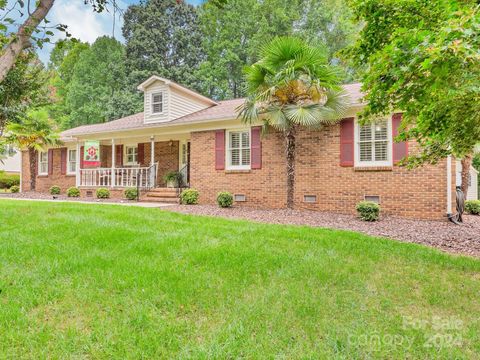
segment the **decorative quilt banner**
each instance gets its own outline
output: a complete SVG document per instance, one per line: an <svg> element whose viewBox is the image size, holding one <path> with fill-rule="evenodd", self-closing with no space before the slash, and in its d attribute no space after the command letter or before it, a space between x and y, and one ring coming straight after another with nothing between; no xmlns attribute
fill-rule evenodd
<svg viewBox="0 0 480 360"><path fill-rule="evenodd" d="M87 167L98 167L101 165L100 158L100 145L99 141L85 141L84 148L84 166Z"/></svg>

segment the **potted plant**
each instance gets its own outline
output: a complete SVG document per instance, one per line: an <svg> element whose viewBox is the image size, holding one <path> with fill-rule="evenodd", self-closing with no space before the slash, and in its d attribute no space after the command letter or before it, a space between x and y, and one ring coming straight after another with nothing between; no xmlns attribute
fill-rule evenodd
<svg viewBox="0 0 480 360"><path fill-rule="evenodd" d="M177 171L169 171L163 178L168 188L170 188L181 187L181 186L183 182L183 177L181 173Z"/></svg>

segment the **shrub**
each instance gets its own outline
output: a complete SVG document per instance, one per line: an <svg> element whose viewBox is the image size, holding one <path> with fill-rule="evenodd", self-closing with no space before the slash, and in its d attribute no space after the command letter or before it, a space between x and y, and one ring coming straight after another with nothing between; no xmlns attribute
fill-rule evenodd
<svg viewBox="0 0 480 360"><path fill-rule="evenodd" d="M4 171L0 171L0 189L8 189L15 185L18 186L20 185L20 176L15 174L8 174Z"/></svg>
<svg viewBox="0 0 480 360"><path fill-rule="evenodd" d="M70 197L80 197L80 190L76 187L71 187L67 189L67 196Z"/></svg>
<svg viewBox="0 0 480 360"><path fill-rule="evenodd" d="M138 193L137 189L135 188L129 188L124 191L124 196L129 200L133 200L137 199Z"/></svg>
<svg viewBox="0 0 480 360"><path fill-rule="evenodd" d="M378 220L380 211L380 207L377 203L369 201L362 201L357 204L356 209L359 214L360 218L365 221L374 221Z"/></svg>
<svg viewBox="0 0 480 360"><path fill-rule="evenodd" d="M465 202L465 209L469 214L476 215L480 215L480 200L470 200Z"/></svg>
<svg viewBox="0 0 480 360"><path fill-rule="evenodd" d="M106 199L110 198L110 191L108 189L104 188L100 188L96 190L96 197L99 199Z"/></svg>
<svg viewBox="0 0 480 360"><path fill-rule="evenodd" d="M55 185L51 187L50 190L49 189L51 195L59 195L61 191L60 187L56 185Z"/></svg>
<svg viewBox="0 0 480 360"><path fill-rule="evenodd" d="M187 189L183 190L180 196L181 202L183 204L193 205L194 204L198 204L199 192L195 189Z"/></svg>
<svg viewBox="0 0 480 360"><path fill-rule="evenodd" d="M10 187L10 192L13 193L19 193L20 191L20 187L18 185L14 185Z"/></svg>
<svg viewBox="0 0 480 360"><path fill-rule="evenodd" d="M233 203L233 197L231 193L227 192L219 192L217 195L217 202L220 207L225 208L231 207Z"/></svg>

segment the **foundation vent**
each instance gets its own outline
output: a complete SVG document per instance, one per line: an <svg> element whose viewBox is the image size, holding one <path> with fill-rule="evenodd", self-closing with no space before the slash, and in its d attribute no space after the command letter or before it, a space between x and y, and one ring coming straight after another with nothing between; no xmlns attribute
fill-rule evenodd
<svg viewBox="0 0 480 360"><path fill-rule="evenodd" d="M304 202L307 203L316 203L317 201L317 196L315 195L304 195Z"/></svg>
<svg viewBox="0 0 480 360"><path fill-rule="evenodd" d="M365 201L368 201L373 202L379 204L380 204L380 196L376 195L365 195L364 198Z"/></svg>
<svg viewBox="0 0 480 360"><path fill-rule="evenodd" d="M234 200L237 202L244 202L246 201L246 197L245 194L235 194L234 196Z"/></svg>

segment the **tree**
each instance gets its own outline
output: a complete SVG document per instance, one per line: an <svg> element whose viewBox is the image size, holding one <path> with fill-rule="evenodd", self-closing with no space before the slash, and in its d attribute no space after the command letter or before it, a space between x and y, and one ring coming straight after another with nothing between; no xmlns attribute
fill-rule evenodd
<svg viewBox="0 0 480 360"><path fill-rule="evenodd" d="M42 64L33 53L23 52L17 59L15 65L0 84L0 137L2 136L6 125L11 122L19 122L28 108L46 105L49 101L49 90L47 86L48 80L48 75L45 71Z"/></svg>
<svg viewBox="0 0 480 360"><path fill-rule="evenodd" d="M55 90L53 103L49 108L49 113L56 123L63 126L68 126L69 122L70 110L66 103L68 97L71 81L74 73L75 67L79 60L82 53L90 48L89 44L81 42L69 40L60 40L55 45L50 55L50 61L48 67L51 73L51 77L50 82Z"/></svg>
<svg viewBox="0 0 480 360"><path fill-rule="evenodd" d="M2 83L10 70L15 65L17 59L23 51L31 47L33 41L36 45L41 47L43 43L48 42L53 34L52 29L56 29L62 31L66 31L66 26L62 24L56 24L50 27L46 18L48 13L54 4L54 0L39 0L34 3L36 7L33 12L30 12L31 4L32 0L17 0L10 3L5 0L0 0L0 10L5 13L0 19L0 34L2 48L0 52L0 83ZM93 7L94 11L102 12L107 4L108 0L81 0L85 4L89 3ZM17 9L23 16L23 12L27 12L28 16L22 24L15 28L16 21L7 15ZM8 32L9 26L15 29L12 33ZM42 21L45 22L41 29L38 28ZM116 6L114 1L113 6Z"/></svg>
<svg viewBox="0 0 480 360"><path fill-rule="evenodd" d="M108 121L127 115L141 108L142 103L140 97L137 93L130 90L127 80L125 65L125 48L121 43L110 37L105 36L97 39L90 48L82 51L74 68L67 88L66 101L67 110L69 114L65 127L71 127ZM120 103L124 105L120 107L115 105Z"/></svg>
<svg viewBox="0 0 480 360"><path fill-rule="evenodd" d="M36 187L37 152L44 151L47 146L53 146L61 144L59 137L56 132L55 124L48 118L48 112L44 109L29 111L26 117L21 123L9 124L7 128L7 132L6 143L12 144L17 148L23 151L28 151L30 167L30 190L34 191Z"/></svg>
<svg viewBox="0 0 480 360"><path fill-rule="evenodd" d="M404 162L411 167L427 163L434 163L451 154L462 160L462 191L468 191L468 174L475 145L480 142L480 89L477 84L480 73L480 18L474 1L414 1L404 0L393 2L386 0L355 1L353 3L358 19L365 24L357 43L348 51L358 63L367 67L362 78L368 104L362 114L366 121L378 115L388 114L398 109L403 110L403 118L401 140L414 139L419 145L419 152L408 157Z"/></svg>
<svg viewBox="0 0 480 360"><path fill-rule="evenodd" d="M340 79L337 70L328 65L324 49L311 46L298 38L290 37L283 37L275 39L262 50L260 60L245 70L248 87L248 96L244 104L240 109L239 115L245 123L253 123L263 119L266 128L270 127L282 131L285 141L287 184L287 208L293 208L294 201L296 133L303 127L318 128L322 126L334 123L341 119L346 111L347 103L346 95L340 85Z"/></svg>
<svg viewBox="0 0 480 360"><path fill-rule="evenodd" d="M201 45L202 35L199 29L196 8L183 1L171 0L150 0L129 6L124 15L124 24L122 29L126 42L126 65L129 76L129 83L137 85L154 74L179 82L188 87L195 89L199 89L199 81L195 73L204 56Z"/></svg>
<svg viewBox="0 0 480 360"><path fill-rule="evenodd" d="M202 92L216 99L235 98L245 96L246 92L246 86L242 70L245 65L250 65L257 61L260 48L277 36L286 36L293 35L304 39L309 43L326 46L329 60L337 61L336 56L337 50L353 41L353 35L356 31L351 13L342 0L228 0L224 6L219 7L209 1L205 2L199 9L200 24L204 35L202 44L207 58L201 65L197 76L202 79Z"/></svg>

